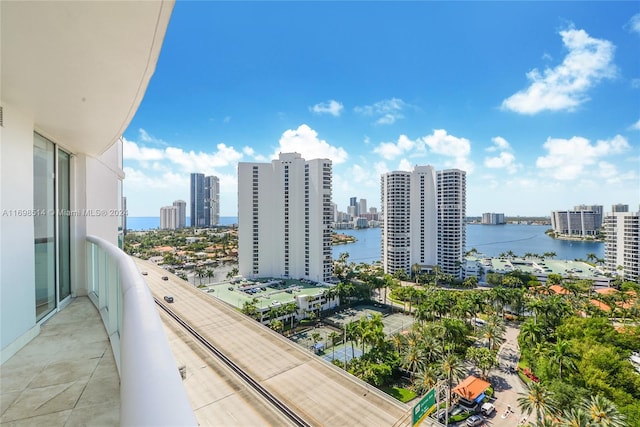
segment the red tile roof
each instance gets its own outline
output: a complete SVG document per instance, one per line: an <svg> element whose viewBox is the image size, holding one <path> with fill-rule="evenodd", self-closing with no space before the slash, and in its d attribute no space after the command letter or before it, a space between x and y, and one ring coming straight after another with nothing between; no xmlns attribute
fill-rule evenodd
<svg viewBox="0 0 640 427"><path fill-rule="evenodd" d="M457 394L467 400L472 401L474 400L490 387L490 383L474 376L470 376L460 383L454 388L453 387L452 392Z"/></svg>

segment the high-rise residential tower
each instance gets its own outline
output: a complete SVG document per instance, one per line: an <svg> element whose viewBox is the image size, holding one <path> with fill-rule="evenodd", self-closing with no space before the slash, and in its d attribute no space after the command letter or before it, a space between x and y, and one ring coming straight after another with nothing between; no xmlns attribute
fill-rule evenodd
<svg viewBox="0 0 640 427"><path fill-rule="evenodd" d="M191 173L190 182L190 223L191 227L206 227L205 218L204 201L205 197L204 188L204 174L200 173Z"/></svg>
<svg viewBox="0 0 640 427"><path fill-rule="evenodd" d="M616 211L607 214L604 218L604 225L606 238L605 243L605 268L612 273L621 274L625 280L636 281L640 280L640 212L629 212L623 209ZM621 205L615 205L614 208L619 207Z"/></svg>
<svg viewBox="0 0 640 427"><path fill-rule="evenodd" d="M281 277L304 278L316 281L328 281L332 275L332 265L331 226L333 211L331 204L332 182L332 162L327 159L304 160L299 153L281 153L278 159L268 163L238 163L238 213L239 273L245 277Z"/></svg>
<svg viewBox="0 0 640 427"><path fill-rule="evenodd" d="M443 273L459 277L461 273L460 264L463 258L466 240L464 221L466 213L466 172L456 169L437 171L431 166L417 166L411 171L396 171L383 174L381 178L381 205L383 226L381 231L382 261L385 273L391 274L400 269L410 275L415 264L422 271L431 271L437 264Z"/></svg>
<svg viewBox="0 0 640 427"><path fill-rule="evenodd" d="M182 200L177 200L173 202L173 206L176 207L176 228L180 229L186 227L186 202Z"/></svg>
<svg viewBox="0 0 640 427"><path fill-rule="evenodd" d="M204 208L205 226L214 226L219 224L220 200L220 195L219 178L216 176L207 176L204 180Z"/></svg>
<svg viewBox="0 0 640 427"><path fill-rule="evenodd" d="M165 207L161 207L160 212L160 230L175 230L177 227L177 206L166 206Z"/></svg>

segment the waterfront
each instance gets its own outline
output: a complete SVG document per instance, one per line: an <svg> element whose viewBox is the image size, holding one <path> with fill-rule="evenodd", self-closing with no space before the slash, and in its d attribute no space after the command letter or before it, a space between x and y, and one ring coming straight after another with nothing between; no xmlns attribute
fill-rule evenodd
<svg viewBox="0 0 640 427"><path fill-rule="evenodd" d="M555 259L563 260L586 259L588 253L593 253L599 258L604 258L604 246L602 242L573 241L554 239L544 233L550 226L540 225L506 224L494 226L475 224L470 224L466 226L467 238L466 251L474 248L479 252L490 257L497 257L502 253L511 251L519 257L527 253L543 254L551 251L556 254ZM333 252L334 260L343 252L349 252L349 261L360 263L371 263L380 260L380 228L368 228L370 229L347 230L338 230L338 232L356 237L356 243L333 246Z"/></svg>
<svg viewBox="0 0 640 427"><path fill-rule="evenodd" d="M563 260L586 259L587 254L593 253L599 258L604 258L604 244L600 242L573 241L554 239L544 233L550 226L515 224L493 225L470 224L466 226L467 236L466 251L474 248L486 256L496 257L503 253L511 251L516 255L522 256L526 253L542 254L553 251L556 255L554 259ZM353 230L335 230L340 233L354 236L358 240L354 243L333 246L333 258L337 259L342 252L349 252L349 262L362 263L372 263L380 260L381 246L380 238L381 234L380 228L369 228ZM129 230L145 230L159 228L159 217L129 217L126 222ZM237 217L220 217L221 225L237 224Z"/></svg>

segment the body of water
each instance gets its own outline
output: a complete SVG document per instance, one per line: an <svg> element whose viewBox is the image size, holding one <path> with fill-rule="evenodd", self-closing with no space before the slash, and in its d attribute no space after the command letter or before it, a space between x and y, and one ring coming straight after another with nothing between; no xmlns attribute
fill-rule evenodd
<svg viewBox="0 0 640 427"><path fill-rule="evenodd" d="M522 225L518 224L488 225L471 224L466 226L466 251L474 248L486 256L496 257L511 250L516 256L522 256L527 253L543 254L547 252L556 252L555 259L562 260L586 259L588 253L593 253L599 258L604 258L604 244L600 242L572 241L554 239L546 235L545 231L551 227L542 225ZM337 259L342 252L349 252L349 261L370 263L381 260L380 228L370 228L355 230L337 230L338 232L356 237L356 243L333 246L333 258Z"/></svg>
<svg viewBox="0 0 640 427"><path fill-rule="evenodd" d="M142 231L149 230L158 229L160 225L160 217L127 217L127 230L132 231ZM237 217L220 217L220 225L228 225L237 224ZM186 221L187 227L190 223L190 217L186 217Z"/></svg>
<svg viewBox="0 0 640 427"><path fill-rule="evenodd" d="M466 251L474 248L486 256L496 257L511 250L517 257L529 253L542 254L546 252L556 252L556 259L563 260L586 259L588 253L593 253L599 258L604 258L604 244L600 242L569 241L549 238L545 233L549 226L539 225L522 225L518 224L490 225L471 224L466 226L467 238ZM349 262L362 263L372 263L381 259L381 228L368 228L355 230L335 230L340 233L354 236L358 240L354 243L333 246L333 258L337 259L342 252L349 252ZM127 217L127 230L150 230L159 228L159 217ZM237 224L237 217L220 217L221 225Z"/></svg>

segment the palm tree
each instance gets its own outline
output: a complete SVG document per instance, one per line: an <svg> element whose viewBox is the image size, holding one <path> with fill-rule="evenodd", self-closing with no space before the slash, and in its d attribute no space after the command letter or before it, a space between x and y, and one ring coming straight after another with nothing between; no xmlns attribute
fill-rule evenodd
<svg viewBox="0 0 640 427"><path fill-rule="evenodd" d="M214 269L207 269L206 272L206 277L209 279L207 283L211 283L211 279L213 278L215 274L213 270Z"/></svg>
<svg viewBox="0 0 640 427"><path fill-rule="evenodd" d="M283 313L291 317L291 330L293 330L295 318L295 315L297 311L297 307L296 303L287 303L283 308Z"/></svg>
<svg viewBox="0 0 640 427"><path fill-rule="evenodd" d="M533 382L528 385L528 391L520 394L518 401L518 405L521 410L529 415L535 411L536 417L536 421L542 420L544 415L550 414L556 412L555 405L553 398L553 394L550 392L540 383Z"/></svg>
<svg viewBox="0 0 640 427"><path fill-rule="evenodd" d="M435 386L437 382L438 378L438 369L433 365L427 365L420 369L417 373L413 385L413 389L418 395L422 395L427 392Z"/></svg>
<svg viewBox="0 0 640 427"><path fill-rule="evenodd" d="M346 341L350 341L351 343L352 357L355 357L354 348L354 343L358 336L357 333L357 323L355 322L349 322L344 326L345 330L345 337Z"/></svg>
<svg viewBox="0 0 640 427"><path fill-rule="evenodd" d="M229 279L233 278L234 276L238 275L239 271L237 267L234 267L227 273L226 278Z"/></svg>
<svg viewBox="0 0 640 427"><path fill-rule="evenodd" d="M328 338L330 341L332 345L332 360L336 359L335 358L335 347L340 338L340 334L336 331L332 331L328 336Z"/></svg>
<svg viewBox="0 0 640 427"><path fill-rule="evenodd" d="M531 345L533 345L541 341L543 333L543 330L541 326L530 319L528 319L524 322L523 322L520 328L520 335L522 342Z"/></svg>
<svg viewBox="0 0 640 427"><path fill-rule="evenodd" d="M565 340L559 339L553 347L551 352L550 359L553 363L558 365L559 379L562 379L563 367L570 369L574 369L576 365L575 364L575 360L577 357L577 355L571 351L571 346L569 341Z"/></svg>
<svg viewBox="0 0 640 427"><path fill-rule="evenodd" d="M407 350L402 359L401 364L402 368L406 370L410 373L410 379L413 384L415 373L423 369L424 365L423 360L421 349L419 346L410 346Z"/></svg>
<svg viewBox="0 0 640 427"><path fill-rule="evenodd" d="M390 338L392 343L396 349L396 350L400 355L401 351L401 348L405 345L406 341L403 335L399 333L396 333Z"/></svg>
<svg viewBox="0 0 640 427"><path fill-rule="evenodd" d="M411 270L415 280L415 283L418 284L418 279L421 268L419 264L417 263L416 263L412 265Z"/></svg>
<svg viewBox="0 0 640 427"><path fill-rule="evenodd" d="M271 319L269 325L274 331L279 332L283 329L283 323L281 320L277 319Z"/></svg>
<svg viewBox="0 0 640 427"><path fill-rule="evenodd" d="M502 319L496 316L492 316L487 319L486 324L480 329L480 333L483 338L487 339L487 346L491 351L497 348L504 340L503 336L506 330L506 328Z"/></svg>
<svg viewBox="0 0 640 427"><path fill-rule="evenodd" d="M561 421L563 427L594 427L588 414L583 408L577 407L571 409L563 414Z"/></svg>
<svg viewBox="0 0 640 427"><path fill-rule="evenodd" d="M609 400L599 395L595 395L583 403L583 408L589 417L594 426L611 427L624 427L627 425L624 416L618 412L618 410L615 404Z"/></svg>
<svg viewBox="0 0 640 427"><path fill-rule="evenodd" d="M442 360L441 371L444 377L447 381L449 393L451 395L452 386L454 381L460 380L465 374L465 370L463 361L455 354L449 352Z"/></svg>

